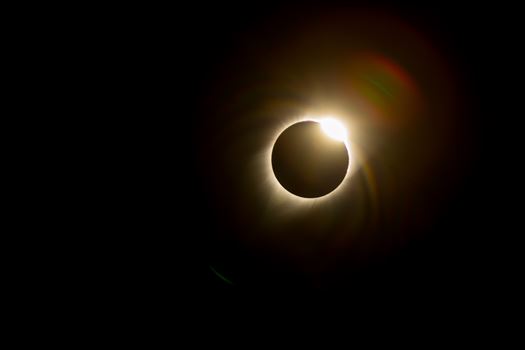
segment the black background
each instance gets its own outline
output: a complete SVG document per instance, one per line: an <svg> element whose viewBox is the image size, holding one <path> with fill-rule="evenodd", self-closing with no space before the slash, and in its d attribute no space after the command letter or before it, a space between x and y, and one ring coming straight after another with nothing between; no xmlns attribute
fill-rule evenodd
<svg viewBox="0 0 525 350"><path fill-rule="evenodd" d="M402 295L408 298L443 298L468 300L503 282L505 270L503 243L509 236L501 193L507 175L502 174L501 163L505 163L501 150L508 121L504 116L511 108L503 103L511 99L505 88L511 85L506 70L513 65L513 51L516 46L512 9L481 4L467 5L439 2L421 4L369 3L260 2L177 5L154 8L119 9L110 19L113 27L104 38L110 58L117 82L113 98L121 104L116 130L117 154L112 158L121 170L111 183L119 189L115 202L122 203L111 215L118 216L117 224L106 226L110 239L103 239L111 265L102 275L109 285L126 286L118 298L137 292L153 303L156 298L167 301L182 292L201 300L220 300L226 296L265 291L277 295L301 295L327 291L347 295ZM214 253L214 235L230 228L217 226L221 203L213 200L205 183L214 173L203 173L204 164L208 161L201 151L207 147L198 136L207 119L206 108L210 85L216 84L215 73L230 62L240 40L277 13L298 11L311 14L334 7L378 9L394 14L419 29L452 59L461 72L468 112L464 117L472 138L472 150L460 182L429 228L396 254L359 269L342 266L331 276L333 283L314 285L276 262L271 266L257 263L251 251L240 248L238 242L230 241L223 248L235 255L235 261L245 263L238 274L260 274L261 278L250 278L248 283L226 284L210 271L210 266Z"/></svg>

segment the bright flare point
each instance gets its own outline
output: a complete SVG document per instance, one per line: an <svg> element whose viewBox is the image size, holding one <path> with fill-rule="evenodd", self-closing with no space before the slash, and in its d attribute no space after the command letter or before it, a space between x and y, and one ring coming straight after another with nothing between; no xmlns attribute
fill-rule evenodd
<svg viewBox="0 0 525 350"><path fill-rule="evenodd" d="M345 142L347 137L347 132L345 128L342 123L335 119L327 118L320 121L321 127L324 132L330 137L341 142Z"/></svg>

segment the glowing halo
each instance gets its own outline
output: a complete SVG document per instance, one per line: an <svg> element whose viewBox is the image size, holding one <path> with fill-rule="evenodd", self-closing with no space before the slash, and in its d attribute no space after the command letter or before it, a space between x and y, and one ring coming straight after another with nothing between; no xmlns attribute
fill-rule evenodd
<svg viewBox="0 0 525 350"><path fill-rule="evenodd" d="M355 169L355 150L348 138L344 123L337 119L330 117L319 117L303 116L305 117L291 118L286 122L279 125L272 134L267 146L263 153L264 169L264 181L266 189L265 193L273 204L280 204L284 207L292 208L309 208L325 202L334 199L344 193L352 173ZM277 139L283 131L292 125L304 121L313 121L330 128L330 132L335 131L335 135L340 141L344 142L348 153L349 159L348 167L344 178L340 184L332 191L324 196L313 198L306 198L298 196L286 190L278 181L273 171L271 160L273 147Z"/></svg>

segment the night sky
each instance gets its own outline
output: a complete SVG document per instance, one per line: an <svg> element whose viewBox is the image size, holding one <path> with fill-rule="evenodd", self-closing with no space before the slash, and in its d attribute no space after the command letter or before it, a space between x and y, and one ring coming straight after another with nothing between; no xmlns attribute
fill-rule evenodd
<svg viewBox="0 0 525 350"><path fill-rule="evenodd" d="M501 176L494 145L501 137L501 106L495 102L504 97L499 73L506 65L506 28L489 20L489 16L503 21L505 9L461 7L453 3L435 2L415 6L387 3L253 2L238 4L184 5L152 12L131 20L133 35L121 28L130 45L129 84L138 87L130 118L123 122L141 131L129 135L137 161L130 189L140 188L127 198L141 209L130 219L132 229L118 236L126 256L118 264L137 288L166 298L181 291L212 297L265 291L273 293L375 293L385 291L410 297L445 295L449 297L466 296L497 279L492 258L500 255L495 238L504 226L496 216ZM264 158L277 130L302 114L327 112L350 116L363 163L335 199L318 202L313 208L274 197L274 190Z"/></svg>

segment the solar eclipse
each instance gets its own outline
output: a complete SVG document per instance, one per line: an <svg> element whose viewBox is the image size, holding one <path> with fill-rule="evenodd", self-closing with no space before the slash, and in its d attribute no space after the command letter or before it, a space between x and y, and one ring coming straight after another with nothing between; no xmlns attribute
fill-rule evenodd
<svg viewBox="0 0 525 350"><path fill-rule="evenodd" d="M341 123L334 119L324 119L319 122L311 120L299 122L290 126L281 133L273 146L271 159L273 172L281 185L289 192L303 198L315 198L324 196L335 190L339 186L346 176L350 159L346 143L346 132Z"/></svg>

